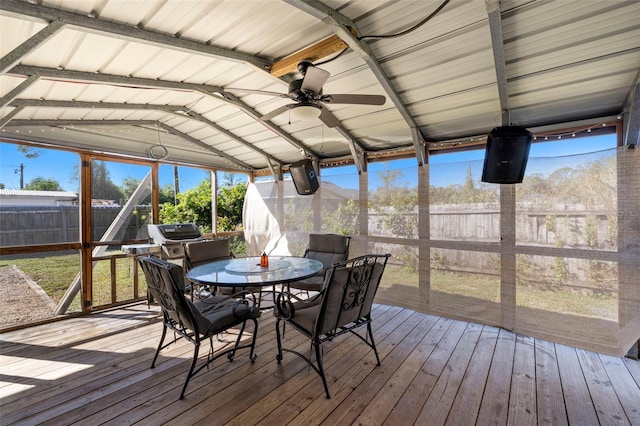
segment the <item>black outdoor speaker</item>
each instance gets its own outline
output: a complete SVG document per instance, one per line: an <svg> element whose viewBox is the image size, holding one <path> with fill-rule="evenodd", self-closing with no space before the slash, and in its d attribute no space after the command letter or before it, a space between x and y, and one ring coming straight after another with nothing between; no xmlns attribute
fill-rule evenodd
<svg viewBox="0 0 640 426"><path fill-rule="evenodd" d="M488 135L482 177L481 181L491 183L508 184L521 183L523 179L529 154L530 147L533 137L532 133L523 127L515 126L495 127Z"/></svg>
<svg viewBox="0 0 640 426"><path fill-rule="evenodd" d="M319 187L319 182L311 160L307 159L291 164L289 170L297 192L301 195L309 195L315 193Z"/></svg>

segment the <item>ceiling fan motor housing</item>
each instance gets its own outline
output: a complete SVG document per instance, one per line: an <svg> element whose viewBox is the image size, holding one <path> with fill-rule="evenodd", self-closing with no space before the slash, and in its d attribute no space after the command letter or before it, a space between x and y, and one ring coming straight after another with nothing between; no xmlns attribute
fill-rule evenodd
<svg viewBox="0 0 640 426"><path fill-rule="evenodd" d="M304 79L298 79L290 82L288 92L290 98L296 101L307 102L311 102L315 100L322 95L322 88L317 96L310 92L302 90L301 88Z"/></svg>

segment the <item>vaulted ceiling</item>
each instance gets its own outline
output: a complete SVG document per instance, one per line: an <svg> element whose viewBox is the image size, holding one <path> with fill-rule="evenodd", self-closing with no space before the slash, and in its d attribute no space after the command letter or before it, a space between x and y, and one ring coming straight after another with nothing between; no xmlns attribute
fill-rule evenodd
<svg viewBox="0 0 640 426"><path fill-rule="evenodd" d="M463 143L484 137L493 127L510 123L540 130L622 117L626 125L625 136L637 139L640 123L638 81L640 66L640 1L553 0L325 0L232 0L228 1L156 0L1 0L0 9L0 138L36 142L231 169L279 173L282 167L307 156L322 161L353 160L362 171L366 157L391 151L409 151L423 164L429 144L445 141ZM331 128L318 119L299 119L291 109L268 120L260 119L266 113L294 102L286 96L289 82L301 77L295 66L306 58L331 74L323 87L323 94L368 94L385 96L384 105L323 104L336 122Z"/></svg>

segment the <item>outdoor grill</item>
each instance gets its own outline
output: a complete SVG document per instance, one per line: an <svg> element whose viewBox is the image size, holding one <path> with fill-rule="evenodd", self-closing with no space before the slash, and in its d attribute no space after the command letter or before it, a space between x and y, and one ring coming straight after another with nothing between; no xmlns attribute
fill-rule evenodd
<svg viewBox="0 0 640 426"><path fill-rule="evenodd" d="M148 231L150 240L161 247L160 257L164 259L172 259L183 258L185 254L183 243L202 240L205 238L197 227L191 223L183 224L148 224Z"/></svg>

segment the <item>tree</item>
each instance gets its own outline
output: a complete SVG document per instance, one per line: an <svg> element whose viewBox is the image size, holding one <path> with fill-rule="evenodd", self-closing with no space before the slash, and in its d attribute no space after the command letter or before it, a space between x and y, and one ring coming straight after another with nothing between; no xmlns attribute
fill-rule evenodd
<svg viewBox="0 0 640 426"><path fill-rule="evenodd" d="M174 187L172 184L166 184L160 188L159 191L159 201L162 206L165 203L169 203L173 204L176 201Z"/></svg>
<svg viewBox="0 0 640 426"><path fill-rule="evenodd" d="M39 157L42 152L42 151L30 146L22 145L17 145L17 150L25 155L26 158L31 159Z"/></svg>
<svg viewBox="0 0 640 426"><path fill-rule="evenodd" d="M322 212L322 231L344 235L353 235L358 232L359 216L359 205L357 200L349 199L339 202L338 206L333 205L328 208L323 205Z"/></svg>
<svg viewBox="0 0 640 426"><path fill-rule="evenodd" d="M97 199L112 200L118 202L124 197L124 195L119 187L111 180L109 170L108 170L104 161L96 161L92 163L92 182L91 195L93 199Z"/></svg>
<svg viewBox="0 0 640 426"><path fill-rule="evenodd" d="M528 176L517 188L516 197L517 195L517 202L523 202L523 201L539 203L544 203L548 207L552 207L552 202L550 202L549 198L552 193L552 189L548 180L541 175L535 173Z"/></svg>
<svg viewBox="0 0 640 426"><path fill-rule="evenodd" d="M94 161L91 163L92 179L91 196L93 199L112 200L120 203L124 197L124 192L111 180L109 170L108 170L104 161ZM68 182L72 184L75 183L79 188L79 166L77 164Z"/></svg>
<svg viewBox="0 0 640 426"><path fill-rule="evenodd" d="M194 223L204 232L212 232L212 192L210 179L204 179L199 185L177 195L178 205L172 204L173 197L164 202L160 215L160 222L165 223ZM242 211L247 188L245 184L238 184L232 187L221 188L218 195L218 231L234 231L242 229Z"/></svg>
<svg viewBox="0 0 640 426"><path fill-rule="evenodd" d="M221 186L226 187L234 187L239 184L238 179L238 175L233 173L227 172L222 173Z"/></svg>
<svg viewBox="0 0 640 426"><path fill-rule="evenodd" d="M417 235L417 213L418 197L416 188L408 188L406 182L397 182L402 175L401 171L397 170L387 170L379 172L380 179L383 182L371 196L370 208L377 213L379 220L378 226L383 228L386 235L392 235L402 237L413 237Z"/></svg>
<svg viewBox="0 0 640 426"><path fill-rule="evenodd" d="M132 195L141 183L141 179L133 178L129 176L123 179L120 189L124 196L125 200L130 199Z"/></svg>
<svg viewBox="0 0 640 426"><path fill-rule="evenodd" d="M211 181L204 179L198 186L177 194L178 205L174 205L170 202L165 202L160 213L160 219L161 223L194 223L203 232L212 232L212 200Z"/></svg>
<svg viewBox="0 0 640 426"><path fill-rule="evenodd" d="M223 187L219 190L217 206L218 220L218 231L233 231L241 229L242 221L242 216L244 200L246 193L248 187L244 184L237 184L230 187Z"/></svg>
<svg viewBox="0 0 640 426"><path fill-rule="evenodd" d="M63 189L57 181L53 179L48 179L41 177L36 177L24 186L24 189L28 190L51 191L63 191Z"/></svg>

